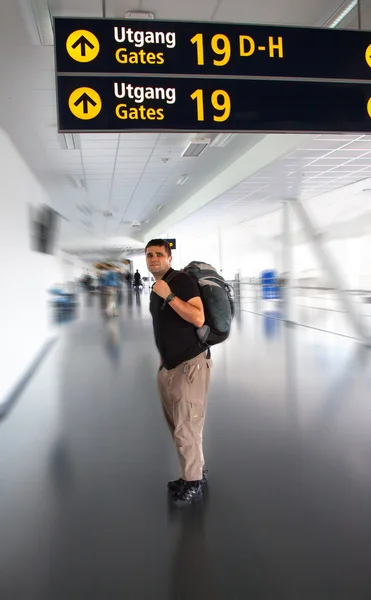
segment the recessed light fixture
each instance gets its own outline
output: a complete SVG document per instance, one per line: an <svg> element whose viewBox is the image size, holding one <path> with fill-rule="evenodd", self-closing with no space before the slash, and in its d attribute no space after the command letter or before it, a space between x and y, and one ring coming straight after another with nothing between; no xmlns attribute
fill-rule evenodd
<svg viewBox="0 0 371 600"><path fill-rule="evenodd" d="M211 140L210 147L224 147L230 142L232 137L233 137L233 134L229 133L223 133L216 135L216 136L212 141Z"/></svg>
<svg viewBox="0 0 371 600"><path fill-rule="evenodd" d="M324 25L324 27L332 28L336 28L348 15L357 5L359 0L346 0L333 14Z"/></svg>
<svg viewBox="0 0 371 600"><path fill-rule="evenodd" d="M51 15L47 0L22 0L19 4L26 27L30 35L33 44L40 45L53 46L54 42L54 39Z"/></svg>
<svg viewBox="0 0 371 600"><path fill-rule="evenodd" d="M63 150L72 150L79 149L80 147L80 139L78 135L79 134L71 134L65 133L67 134L59 134L58 137L58 142L60 146Z"/></svg>
<svg viewBox="0 0 371 600"><path fill-rule="evenodd" d="M176 185L184 185L190 178L187 174L183 175L177 180Z"/></svg>

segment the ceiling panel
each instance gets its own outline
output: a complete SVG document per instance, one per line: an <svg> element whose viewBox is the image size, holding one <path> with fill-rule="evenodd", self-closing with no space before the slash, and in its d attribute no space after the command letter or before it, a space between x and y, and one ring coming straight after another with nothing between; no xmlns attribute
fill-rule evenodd
<svg viewBox="0 0 371 600"><path fill-rule="evenodd" d="M340 0L312 0L309 2L297 2L294 0L282 0L273 3L266 0L261 0L259 3L254 0L247 0L244 2L231 2L224 0L217 11L215 16L215 20L222 21L230 21L252 23L265 23L306 25L323 24L343 2Z"/></svg>
<svg viewBox="0 0 371 600"><path fill-rule="evenodd" d="M322 195L330 190L335 190L347 185L371 177L371 161L358 158L363 155L362 141L367 136L336 136L328 140L319 136L305 148L301 148L267 167L257 174L241 183L226 194L216 199L178 225L179 231L190 232L199 226L199 222L206 223L219 224L226 227L231 226L240 220L249 220L269 210L275 210L279 208L281 203L280 188L277 184L279 180L284 184L283 189L289 185L289 181L295 182L295 195L299 195L302 199L309 200ZM319 160L310 165L306 164L305 157L312 152L311 147L315 148L324 147ZM295 176L288 177L287 172L288 160L295 165L297 171L301 176L299 185Z"/></svg>
<svg viewBox="0 0 371 600"><path fill-rule="evenodd" d="M51 13L53 16L76 17L102 17L102 0L48 0Z"/></svg>

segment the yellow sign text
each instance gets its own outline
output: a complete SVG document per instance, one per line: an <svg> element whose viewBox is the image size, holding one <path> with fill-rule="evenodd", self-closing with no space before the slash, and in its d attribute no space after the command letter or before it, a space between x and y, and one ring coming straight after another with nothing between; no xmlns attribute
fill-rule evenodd
<svg viewBox="0 0 371 600"><path fill-rule="evenodd" d="M142 105L138 107L132 107L128 108L126 104L122 103L117 106L115 111L118 118L124 120L149 120L153 121L158 120L160 121L164 119L164 110L161 108L156 109L152 108L147 108Z"/></svg>

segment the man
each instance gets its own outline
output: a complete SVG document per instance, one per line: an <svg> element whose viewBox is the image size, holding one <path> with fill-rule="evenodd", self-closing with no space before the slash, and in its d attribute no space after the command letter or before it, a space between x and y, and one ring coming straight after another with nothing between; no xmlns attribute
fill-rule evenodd
<svg viewBox="0 0 371 600"><path fill-rule="evenodd" d="M140 270L136 270L136 272L134 275L134 286L138 289L142 284L141 275L139 271Z"/></svg>
<svg viewBox="0 0 371 600"><path fill-rule="evenodd" d="M171 267L172 260L171 249L168 243L161 239L154 239L148 243L145 250L148 269L155 278L150 301L150 308L153 319L155 341L160 354L160 366L158 374L158 385L165 417L177 449L181 468L181 478L169 483L168 487L174 496L174 503L179 507L188 505L202 498L202 487L206 479L202 443L202 438L206 409L206 401L212 363L207 345L200 343L196 330L204 325L204 310L197 284L190 276L183 272L174 271Z"/></svg>

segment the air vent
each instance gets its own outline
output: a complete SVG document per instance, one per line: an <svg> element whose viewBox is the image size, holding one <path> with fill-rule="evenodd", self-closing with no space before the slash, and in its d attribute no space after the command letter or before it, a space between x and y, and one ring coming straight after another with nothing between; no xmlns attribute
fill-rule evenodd
<svg viewBox="0 0 371 600"><path fill-rule="evenodd" d="M154 19L154 13L147 11L146 12L142 11L129 11L125 13L125 18L128 19L133 19L150 20Z"/></svg>
<svg viewBox="0 0 371 600"><path fill-rule="evenodd" d="M183 152L181 156L184 157L198 157L209 145L212 139L208 138L196 138L191 141Z"/></svg>
<svg viewBox="0 0 371 600"><path fill-rule="evenodd" d="M111 218L113 216L112 212L108 211L104 211L103 214L103 216L107 218Z"/></svg>
<svg viewBox="0 0 371 600"><path fill-rule="evenodd" d="M139 222L133 222L131 225L131 229L140 229L141 225L141 223Z"/></svg>

